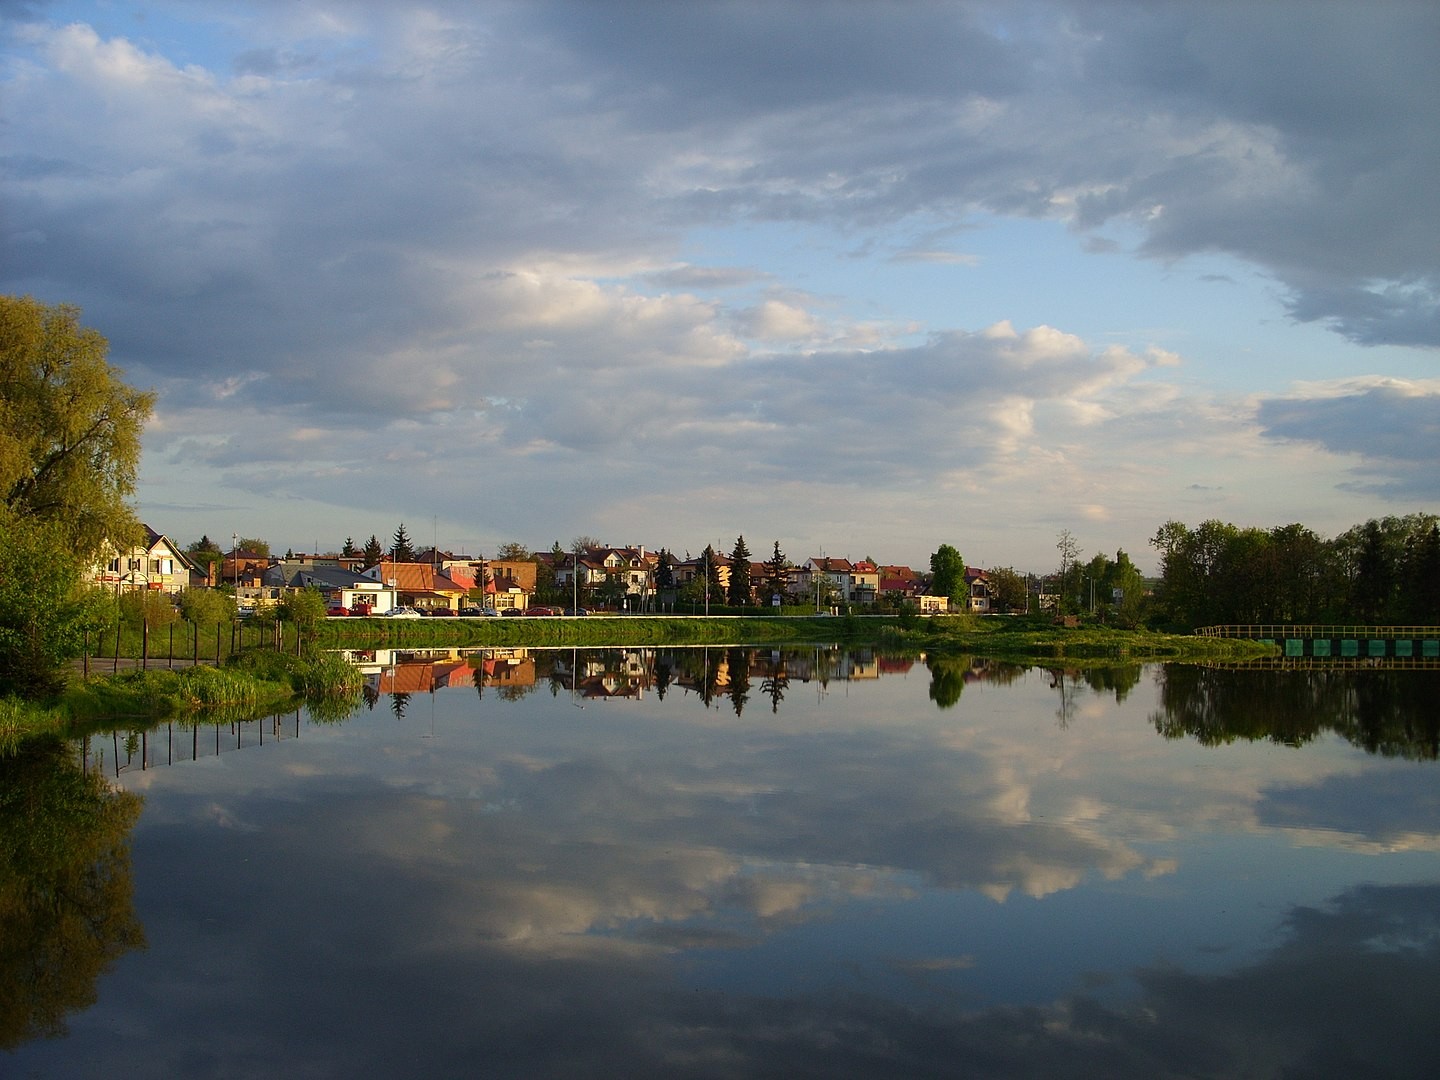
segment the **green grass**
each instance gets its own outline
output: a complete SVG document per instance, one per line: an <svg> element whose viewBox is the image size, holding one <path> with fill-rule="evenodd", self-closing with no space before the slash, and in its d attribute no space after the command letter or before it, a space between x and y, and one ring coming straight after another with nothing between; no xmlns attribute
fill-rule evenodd
<svg viewBox="0 0 1440 1080"><path fill-rule="evenodd" d="M299 657L272 649L252 648L228 658L221 666L203 664L177 669L155 667L73 679L57 701L45 703L0 699L0 754L12 753L22 739L42 733L69 733L118 718L222 720L247 720L265 713L288 709L303 701L312 711L334 720L349 715L359 698L364 679L358 668L336 655L324 652Z"/></svg>
<svg viewBox="0 0 1440 1080"><path fill-rule="evenodd" d="M582 618L436 618L413 620L372 619L327 621L318 632L321 647L358 649L393 647L502 647L757 644L843 640L842 618L796 619L759 616L736 618L656 615L652 616L590 616Z"/></svg>
<svg viewBox="0 0 1440 1080"><path fill-rule="evenodd" d="M952 651L1028 660L1049 658L1238 659L1275 655L1275 648L1256 642L1116 629L1091 623L1067 630L1039 617L897 616L780 617L759 615L739 618L676 616L594 616L576 619L521 618L393 620L383 619L329 621L320 628L321 645L335 648L434 647L659 646L733 644L870 643L915 651Z"/></svg>
<svg viewBox="0 0 1440 1080"><path fill-rule="evenodd" d="M1037 617L1006 617L950 616L924 620L925 624L896 630L892 639L932 651L967 652L998 658L1028 661L1061 658L1069 660L1099 660L1112 659L1189 661L1238 660L1279 655L1275 645L1241 639L1223 639L1115 628L1088 622L1074 628L1057 627L1051 620Z"/></svg>
<svg viewBox="0 0 1440 1080"><path fill-rule="evenodd" d="M40 705L4 696L0 701L0 756L8 756L14 753L24 739L43 734L63 734L69 720L63 710L53 706Z"/></svg>

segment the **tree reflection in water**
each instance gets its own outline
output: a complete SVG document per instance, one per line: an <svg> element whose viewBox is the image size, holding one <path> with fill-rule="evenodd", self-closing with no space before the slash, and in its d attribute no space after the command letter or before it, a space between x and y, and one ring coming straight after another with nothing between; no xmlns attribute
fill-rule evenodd
<svg viewBox="0 0 1440 1080"><path fill-rule="evenodd" d="M1341 668L1259 670L1172 664L1165 666L1159 709L1152 718L1157 731L1168 738L1190 737L1205 745L1219 745L1237 740L1266 741L1299 747L1330 731L1373 753L1416 760L1435 760L1440 749L1440 712L1434 705L1440 698L1440 671Z"/></svg>
<svg viewBox="0 0 1440 1080"><path fill-rule="evenodd" d="M35 1038L65 1035L65 1015L94 1004L96 980L123 954L146 944L133 904L129 835L140 813L142 798L132 793L111 789L97 772L84 773L59 738L41 738L25 743L14 756L0 759L0 1047L11 1048Z"/></svg>

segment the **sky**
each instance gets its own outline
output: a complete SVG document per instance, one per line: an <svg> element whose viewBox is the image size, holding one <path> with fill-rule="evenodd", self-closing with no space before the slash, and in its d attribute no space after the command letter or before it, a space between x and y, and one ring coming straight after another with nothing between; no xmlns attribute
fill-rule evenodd
<svg viewBox="0 0 1440 1080"><path fill-rule="evenodd" d="M1330 537L1372 517L1440 509L1440 4L1416 2L721 2L254 0L250 3L0 0L0 292L80 306L130 383L158 391L134 500L142 520L177 541L262 537L277 551L333 550L405 527L416 542L483 556L512 540L538 550L582 536L691 554L744 537L755 557L825 555L924 566L941 543L955 545L971 565L1051 571L1065 530L1086 556L1123 550L1145 571L1156 566L1150 539L1165 521L1307 526Z"/></svg>

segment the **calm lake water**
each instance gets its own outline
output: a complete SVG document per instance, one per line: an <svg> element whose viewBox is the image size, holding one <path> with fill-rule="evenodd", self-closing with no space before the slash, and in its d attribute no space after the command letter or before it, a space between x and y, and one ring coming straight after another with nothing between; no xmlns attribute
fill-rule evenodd
<svg viewBox="0 0 1440 1080"><path fill-rule="evenodd" d="M396 1077L1430 1076L1440 1058L1433 1005L1440 1000L1440 672L1429 670L1229 670L1159 664L1086 673L961 660L927 662L834 650L708 650L372 655L366 705L340 722L295 713L245 723L98 732L82 746L43 745L0 765L1 1075L21 1077Z"/></svg>

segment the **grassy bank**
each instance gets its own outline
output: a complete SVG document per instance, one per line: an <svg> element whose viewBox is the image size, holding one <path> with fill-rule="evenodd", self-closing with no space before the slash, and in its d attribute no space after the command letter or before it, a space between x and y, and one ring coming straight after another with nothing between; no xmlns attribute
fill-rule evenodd
<svg viewBox="0 0 1440 1080"><path fill-rule="evenodd" d="M461 647L648 646L797 643L850 640L879 632L879 626L863 626L871 620L839 618L788 618L771 616L721 617L656 615L652 616L590 616L582 618L435 618L400 620L382 618L327 620L317 632L321 647L356 649L404 647Z"/></svg>
<svg viewBox="0 0 1440 1080"><path fill-rule="evenodd" d="M827 642L868 643L916 651L968 652L1018 660L1106 658L1192 660L1239 659L1275 655L1276 648L1255 642L1112 629L1098 624L1065 629L1040 618L956 616L893 616L785 617L761 615L746 617L637 616L562 618L367 620L330 620L319 631L321 645L334 648L485 647L748 645Z"/></svg>
<svg viewBox="0 0 1440 1080"><path fill-rule="evenodd" d="M1236 661L1279 655L1278 646L1255 641L1119 629L1093 623L1067 629L1042 618L953 616L924 621L926 625L899 627L887 634L888 639L911 644L928 652L963 652L1018 661L1036 661L1049 659L1098 660Z"/></svg>
<svg viewBox="0 0 1440 1080"><path fill-rule="evenodd" d="M357 667L330 653L296 656L271 649L251 649L228 658L219 666L205 664L173 670L166 668L135 669L83 679L73 679L62 696L55 702L35 703L0 698L0 754L12 752L23 738L42 733L68 733L121 717L155 719L190 716L211 723L217 716L247 719L263 713L287 709L302 701L324 714L347 709L358 699L364 679Z"/></svg>

